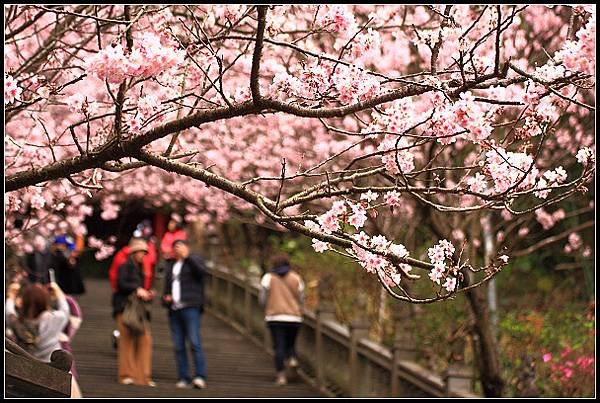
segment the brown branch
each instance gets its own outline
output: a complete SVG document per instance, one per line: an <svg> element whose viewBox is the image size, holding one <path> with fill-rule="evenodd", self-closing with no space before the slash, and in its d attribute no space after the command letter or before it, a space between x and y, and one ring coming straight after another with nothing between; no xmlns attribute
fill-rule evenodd
<svg viewBox="0 0 600 403"><path fill-rule="evenodd" d="M515 252L510 254L515 257L524 256L532 253L539 249L568 237L571 233L595 226L595 222L596 221L592 220L587 222L566 230L559 234L547 238L525 249Z"/></svg>
<svg viewBox="0 0 600 403"><path fill-rule="evenodd" d="M259 78L260 80L260 62L263 44L264 34L266 23L267 6L261 5L262 6L257 6L258 20L256 39L254 50L251 70L250 83L252 97L254 105L258 106L261 99Z"/></svg>
<svg viewBox="0 0 600 403"><path fill-rule="evenodd" d="M88 169L102 166L105 162L135 155L140 151L142 147L158 139L173 133L206 123L260 112L258 108L247 102L230 108L222 107L196 113L177 120L168 122L143 134L124 141L119 145L116 137L112 137L106 143L83 156L77 156L59 161L44 167L36 168L10 175L5 178L5 192L13 191L21 188L56 179Z"/></svg>

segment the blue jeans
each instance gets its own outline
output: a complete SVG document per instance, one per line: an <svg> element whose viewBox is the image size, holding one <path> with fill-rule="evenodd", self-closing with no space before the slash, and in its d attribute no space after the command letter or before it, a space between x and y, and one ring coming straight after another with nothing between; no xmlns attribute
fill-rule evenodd
<svg viewBox="0 0 600 403"><path fill-rule="evenodd" d="M187 338L190 343L195 365L196 377L201 377L206 379L206 371L204 355L201 344L200 333L201 313L199 308L195 307L189 307L181 309L169 311L170 326L175 349L179 380L184 380L191 383L191 379L189 372L185 340Z"/></svg>

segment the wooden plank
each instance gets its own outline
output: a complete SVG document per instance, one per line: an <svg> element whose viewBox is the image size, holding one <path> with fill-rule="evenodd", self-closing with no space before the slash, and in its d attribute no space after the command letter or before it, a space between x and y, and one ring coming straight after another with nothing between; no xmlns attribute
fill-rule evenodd
<svg viewBox="0 0 600 403"><path fill-rule="evenodd" d="M167 311L156 302L151 305L152 320L151 327L153 342L153 378L159 387L154 388L130 385L120 385L117 381L117 354L111 344L111 331L117 327L111 316L111 295L108 280L87 279L86 284L87 294L77 298L83 313L83 323L72 343L75 360L79 376L78 381L84 397L317 397L322 396L319 391L303 382L290 383L282 388L274 384L275 372L273 359L261 349L227 324L207 311L202 317L201 336L208 374L208 389L178 389L173 386L177 381L177 373L172 342L167 320ZM193 362L188 351L189 366L193 369Z"/></svg>

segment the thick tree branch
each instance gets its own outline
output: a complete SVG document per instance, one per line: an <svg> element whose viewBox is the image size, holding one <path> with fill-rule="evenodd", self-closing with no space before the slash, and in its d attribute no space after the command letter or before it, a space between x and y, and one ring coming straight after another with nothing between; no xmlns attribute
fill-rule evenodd
<svg viewBox="0 0 600 403"><path fill-rule="evenodd" d="M261 98L260 91L260 62L263 44L264 33L266 25L266 20L267 6L262 5L257 7L258 17L258 22L257 31L252 63L250 82L252 97L254 104L258 106Z"/></svg>

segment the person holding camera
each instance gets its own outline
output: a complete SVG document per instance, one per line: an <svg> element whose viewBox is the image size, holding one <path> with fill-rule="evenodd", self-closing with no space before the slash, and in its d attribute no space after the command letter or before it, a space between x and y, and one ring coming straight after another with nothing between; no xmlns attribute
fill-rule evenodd
<svg viewBox="0 0 600 403"><path fill-rule="evenodd" d="M46 286L39 284L26 285L22 289L18 283L11 284L7 292L7 299L5 305L5 312L7 320L7 325L19 330L15 332L17 343L32 355L44 362L50 362L52 351L61 349L59 336L68 322L69 314L69 306L65 296L57 283L51 282ZM57 309L52 309L51 304L52 295L56 299Z"/></svg>
<svg viewBox="0 0 600 403"><path fill-rule="evenodd" d="M204 274L206 270L203 259L198 255L190 252L189 246L186 240L179 239L174 242L172 247L173 253L173 259L166 269L163 302L168 309L169 320L175 351L179 380L175 386L179 388L185 388L190 385L201 389L206 388L206 366L200 338L200 327L204 301ZM190 343L195 365L195 376L192 380L189 374L188 362L186 348L186 338Z"/></svg>

